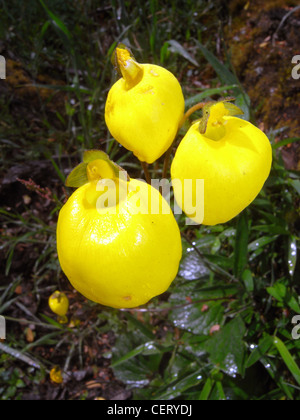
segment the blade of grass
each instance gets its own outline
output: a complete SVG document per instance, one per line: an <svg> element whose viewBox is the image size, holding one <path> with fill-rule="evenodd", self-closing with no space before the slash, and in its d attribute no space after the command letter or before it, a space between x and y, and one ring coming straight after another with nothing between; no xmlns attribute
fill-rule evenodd
<svg viewBox="0 0 300 420"><path fill-rule="evenodd" d="M68 39L70 42L72 37L71 34L65 24L46 6L43 0L39 0L41 4L51 19L55 26L57 26L63 33Z"/></svg>
<svg viewBox="0 0 300 420"><path fill-rule="evenodd" d="M200 42L196 40L196 43L201 52L206 59L211 65L213 67L222 83L227 84L239 84L239 82L234 74L229 70L227 66L226 66L218 60L218 58L205 47ZM237 92L240 93L240 91Z"/></svg>
<svg viewBox="0 0 300 420"><path fill-rule="evenodd" d="M63 174L54 160L49 154L50 153L45 153L45 157L49 160L50 160L57 174L63 183L64 184L65 184L66 178L64 174Z"/></svg>
<svg viewBox="0 0 300 420"><path fill-rule="evenodd" d="M155 342L154 341L150 341L137 347L123 356L119 359L110 365L113 368L136 356L142 353L146 350L151 346L156 346Z"/></svg>
<svg viewBox="0 0 300 420"><path fill-rule="evenodd" d="M209 377L206 381L204 386L200 394L199 399L200 401L204 401L208 400L210 394L214 385L214 381L210 378Z"/></svg>
<svg viewBox="0 0 300 420"><path fill-rule="evenodd" d="M300 137L296 137L294 138L289 138L285 139L273 144L272 147L275 150L279 148L295 142L299 142L300 141Z"/></svg>
<svg viewBox="0 0 300 420"><path fill-rule="evenodd" d="M245 267L247 263L248 251L248 241L249 235L248 224L248 220L246 212L244 212L238 217L236 236L236 240L234 258L234 273L235 277L240 278Z"/></svg>
<svg viewBox="0 0 300 420"><path fill-rule="evenodd" d="M293 396L290 387L285 383L283 379L278 373L277 367L275 361L274 361L269 357L265 357L263 356L260 360L260 361L270 376L277 385L286 396L291 400L293 400Z"/></svg>
<svg viewBox="0 0 300 420"><path fill-rule="evenodd" d="M265 337L261 339L258 345L253 351L246 362L246 368L248 368L252 366L253 365L265 355L270 349L273 345L273 340L271 336L270 335L266 335Z"/></svg>
<svg viewBox="0 0 300 420"><path fill-rule="evenodd" d="M300 369L298 365L296 363L294 359L285 345L279 338L275 336L273 340L273 342L281 356L288 369L295 379L298 385L300 385Z"/></svg>
<svg viewBox="0 0 300 420"><path fill-rule="evenodd" d="M214 69L218 76L220 80L223 84L235 84L238 86L233 89L233 95L236 99L236 105L240 107L243 110L244 114L241 118L249 120L250 116L250 99L244 90L235 74L231 72L227 66L217 59L218 58L203 45L197 40L195 40L198 47L206 59L211 65Z"/></svg>
<svg viewBox="0 0 300 420"><path fill-rule="evenodd" d="M226 400L226 398L222 384L221 380L216 382L216 387L218 391L220 401L221 400Z"/></svg>
<svg viewBox="0 0 300 420"><path fill-rule="evenodd" d="M168 41L169 47L169 51L180 54L183 57L197 67L199 67L199 64L189 53L180 43L175 40L170 40Z"/></svg>
<svg viewBox="0 0 300 420"><path fill-rule="evenodd" d="M186 108L188 108L193 105L197 103L202 101L202 100L211 96L221 94L224 92L237 88L238 86L237 84L234 84L230 85L226 85L221 87L208 89L193 96L187 99L186 98L185 104Z"/></svg>

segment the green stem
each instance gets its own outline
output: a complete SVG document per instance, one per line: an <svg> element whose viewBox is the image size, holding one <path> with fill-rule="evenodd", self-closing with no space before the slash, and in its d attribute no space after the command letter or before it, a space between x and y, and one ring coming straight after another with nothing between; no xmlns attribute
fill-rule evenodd
<svg viewBox="0 0 300 420"><path fill-rule="evenodd" d="M208 102L201 102L196 104L187 111L182 118L179 124L178 130L176 134L175 139L176 139L178 135L180 130L183 126L187 119L195 112L203 108L207 103ZM162 178L165 179L167 178L169 165L171 155L173 147L174 142L173 142L169 149L166 151L164 160Z"/></svg>
<svg viewBox="0 0 300 420"><path fill-rule="evenodd" d="M178 132L182 127L187 119L195 112L203 108L207 103L208 102L201 102L196 104L187 111L184 115L179 125Z"/></svg>

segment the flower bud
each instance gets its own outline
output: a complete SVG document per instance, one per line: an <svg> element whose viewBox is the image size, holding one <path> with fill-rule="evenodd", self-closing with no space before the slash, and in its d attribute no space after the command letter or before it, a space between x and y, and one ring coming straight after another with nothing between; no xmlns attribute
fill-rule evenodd
<svg viewBox="0 0 300 420"><path fill-rule="evenodd" d="M59 291L55 291L49 298L49 306L53 313L54 313L61 317L64 317L68 311L69 307L69 301L65 293L63 293Z"/></svg>

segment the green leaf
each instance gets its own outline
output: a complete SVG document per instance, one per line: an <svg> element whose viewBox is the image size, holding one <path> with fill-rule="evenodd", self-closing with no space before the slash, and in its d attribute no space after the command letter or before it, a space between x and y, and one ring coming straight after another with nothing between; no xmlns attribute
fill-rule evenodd
<svg viewBox="0 0 300 420"><path fill-rule="evenodd" d="M157 342L152 341L139 330L132 332L122 330L122 334L118 335L113 351L112 365L115 376L124 383L134 387L143 387L149 384L150 379L158 369L164 351L170 351L170 348L158 348Z"/></svg>
<svg viewBox="0 0 300 420"><path fill-rule="evenodd" d="M82 162L72 170L70 174L69 174L65 183L66 186L69 187L78 188L85 184L89 182L87 174L87 167L88 163Z"/></svg>
<svg viewBox="0 0 300 420"><path fill-rule="evenodd" d="M279 148L295 142L299 142L300 141L300 137L295 137L297 138L289 138L285 139L273 144L272 147L275 150Z"/></svg>
<svg viewBox="0 0 300 420"><path fill-rule="evenodd" d="M173 382L165 391L158 395L155 395L155 400L168 400L173 399L179 396L184 392L190 388L193 387L198 386L202 379L202 373L203 369L199 369L189 374L182 378L177 382L174 384Z"/></svg>
<svg viewBox="0 0 300 420"><path fill-rule="evenodd" d="M108 155L104 152L100 150L89 150L84 152L83 158L83 162L87 164L94 161L95 160L103 160L107 162L110 166L114 172L117 177L118 177L120 172L124 173L125 175L125 179L129 180L129 177L126 171L121 167L110 159Z"/></svg>
<svg viewBox="0 0 300 420"><path fill-rule="evenodd" d="M202 278L208 275L209 271L204 262L200 259L198 254L193 250L189 250L183 257L180 264L179 272L179 276L180 276L187 280L193 280Z"/></svg>
<svg viewBox="0 0 300 420"><path fill-rule="evenodd" d="M180 54L183 57L197 67L200 65L198 63L189 53L178 41L174 40L170 40L168 41L169 47L169 51Z"/></svg>
<svg viewBox="0 0 300 420"><path fill-rule="evenodd" d="M271 357L262 357L260 361L265 368L268 373L276 384L284 393L288 398L292 400L293 399L293 395L292 394L291 389L288 385L284 380L284 378L280 375L278 371L277 360L273 361Z"/></svg>
<svg viewBox="0 0 300 420"><path fill-rule="evenodd" d="M245 346L243 340L244 335L246 331L245 325L240 316L238 316L232 320L223 327L222 327L220 331L215 333L211 338L204 342L202 346L209 354L210 361L230 376L235 377L237 373L243 375L244 371L244 360Z"/></svg>
<svg viewBox="0 0 300 420"><path fill-rule="evenodd" d="M248 220L246 212L244 212L239 215L237 223L236 240L235 244L234 259L234 275L238 278L240 278L246 266L248 258L248 243L249 233L248 224Z"/></svg>
<svg viewBox="0 0 300 420"><path fill-rule="evenodd" d="M264 336L259 342L258 346L254 349L248 358L246 362L245 367L248 368L255 364L257 362L268 352L273 345L273 338L269 335Z"/></svg>
<svg viewBox="0 0 300 420"><path fill-rule="evenodd" d="M224 92L229 91L238 87L238 85L234 84L230 85L228 85L217 88L205 89L205 91L199 93L193 96L186 99L185 104L186 108L188 108L199 102L203 101L203 99L210 97L214 95L221 94Z"/></svg>
<svg viewBox="0 0 300 420"><path fill-rule="evenodd" d="M96 160L103 160L108 163L114 172L115 176L119 176L119 172L123 172L125 175L125 179L128 178L127 172L117 164L110 160L108 155L104 152L99 150L89 150L84 152L83 157L83 162L73 169L67 178L65 185L69 187L78 188L85 184L89 182L87 174L87 170L88 164Z"/></svg>
<svg viewBox="0 0 300 420"><path fill-rule="evenodd" d="M255 240L248 245L248 252L255 251L259 248L263 247L268 244L272 242L278 238L278 235L270 237L268 236L264 236Z"/></svg>
<svg viewBox="0 0 300 420"><path fill-rule="evenodd" d="M287 293L287 288L284 284L277 282L273 285L275 286L267 287L267 289L266 289L268 293L280 302L283 302Z"/></svg>
<svg viewBox="0 0 300 420"><path fill-rule="evenodd" d="M41 4L49 16L52 20L55 25L61 30L68 39L70 41L72 37L70 32L64 23L46 6L43 0L39 0Z"/></svg>
<svg viewBox="0 0 300 420"><path fill-rule="evenodd" d="M298 301L298 295L289 291L288 287L284 284L278 281L273 286L267 287L267 292L283 305L288 306L296 313L300 313L300 307Z"/></svg>
<svg viewBox="0 0 300 420"><path fill-rule="evenodd" d="M295 179L291 180L293 179L289 179L288 182L296 191L299 195L300 193L300 180Z"/></svg>
<svg viewBox="0 0 300 420"><path fill-rule="evenodd" d="M242 92L235 96L235 103L238 107L238 108L242 109L244 114L240 117L243 119L249 121L250 117L250 112L251 102L250 98L246 92L242 91Z"/></svg>
<svg viewBox="0 0 300 420"><path fill-rule="evenodd" d="M208 400L209 396L214 385L214 381L210 378L209 377L206 381L204 386L200 394L199 399L200 401L204 401Z"/></svg>
<svg viewBox="0 0 300 420"><path fill-rule="evenodd" d="M294 359L285 345L279 338L275 336L273 341L284 362L300 387L300 369Z"/></svg>
<svg viewBox="0 0 300 420"><path fill-rule="evenodd" d="M212 66L216 72L222 83L227 84L238 84L238 81L235 75L229 70L227 66L226 66L218 60L216 56L204 47L201 43L197 41L197 45L202 53L206 59Z"/></svg>
<svg viewBox="0 0 300 420"><path fill-rule="evenodd" d="M153 340L155 339L155 335L153 333L146 325L141 322L135 317L128 312L124 312L124 314L128 321L133 324L136 329L140 331L143 335L147 337L151 340Z"/></svg>
<svg viewBox="0 0 300 420"><path fill-rule="evenodd" d="M95 160L100 159L105 161L110 162L109 156L104 152L100 150L88 150L84 152L83 157L83 162L85 163L89 163Z"/></svg>
<svg viewBox="0 0 300 420"><path fill-rule="evenodd" d="M207 306L209 308L202 312L203 303L199 304L192 304L185 307L186 308L175 309L171 312L170 317L176 327L192 332L194 334L209 334L210 329L216 324L221 323L224 313L224 309L221 303L211 302Z"/></svg>
<svg viewBox="0 0 300 420"><path fill-rule="evenodd" d="M254 291L254 283L251 271L249 269L245 269L242 275L242 279L244 283L246 290L251 293L252 292Z"/></svg>
<svg viewBox="0 0 300 420"><path fill-rule="evenodd" d="M196 41L197 45L206 59L213 67L222 83L232 85L234 84L238 86L233 89L233 95L236 99L235 102L237 106L243 110L244 114L242 118L249 121L250 115L250 105L251 103L249 95L246 93L240 85L239 81L235 74L232 73L227 66L220 62L216 56L204 47L200 42Z"/></svg>
<svg viewBox="0 0 300 420"><path fill-rule="evenodd" d="M232 116L239 115L243 115L244 113L244 111L239 108L239 107L225 99L226 100L220 101L223 102L225 109L227 109L229 111L229 115Z"/></svg>
<svg viewBox="0 0 300 420"><path fill-rule="evenodd" d="M111 366L113 368L129 360L146 351L153 350L157 353L158 352L159 354L159 350L156 349L156 345L155 341L149 341L149 342L142 344L134 349L130 351L120 358L112 363Z"/></svg>
<svg viewBox="0 0 300 420"><path fill-rule="evenodd" d="M199 287L200 282L190 281L174 289L169 301L173 308L169 315L171 320L175 326L184 330L192 332L194 334L209 334L210 328L216 324L221 323L223 319L224 309L222 303L222 299L234 295L239 291L236 285L224 285L223 283L217 284L211 287ZM187 303L190 299L192 303ZM203 307L204 303L208 307Z"/></svg>
<svg viewBox="0 0 300 420"><path fill-rule="evenodd" d="M275 224L272 224L268 225L260 225L254 226L253 225L252 230L256 230L258 231L267 233L271 235L288 235L289 233L289 231L285 228L283 226L279 226Z"/></svg>

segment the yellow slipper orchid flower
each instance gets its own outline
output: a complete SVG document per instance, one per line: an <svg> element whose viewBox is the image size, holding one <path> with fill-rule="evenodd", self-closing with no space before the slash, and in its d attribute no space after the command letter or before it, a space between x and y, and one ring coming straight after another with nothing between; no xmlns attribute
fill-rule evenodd
<svg viewBox="0 0 300 420"><path fill-rule="evenodd" d="M83 163L76 168L67 180L67 185L79 187L71 196L60 212L57 227L57 247L59 259L62 269L75 289L90 300L115 308L131 308L145 304L151 299L167 290L177 273L182 253L181 240L179 228L168 204L159 191L142 181L127 178L122 171L119 173L120 168L113 164L103 152L92 151L85 154Z"/></svg>
<svg viewBox="0 0 300 420"><path fill-rule="evenodd" d="M48 303L51 310L51 311L57 315L59 320L64 320L66 319L66 315L68 311L69 307L69 301L65 293L58 291L54 291L49 298Z"/></svg>
<svg viewBox="0 0 300 420"><path fill-rule="evenodd" d="M181 87L174 75L163 67L151 64L138 64L128 50L120 47L116 49L116 62L122 76L112 87L108 94L105 109L105 120L110 133L119 143L132 152L139 160L150 164L162 156L171 145L175 137L184 112L184 99Z"/></svg>
<svg viewBox="0 0 300 420"><path fill-rule="evenodd" d="M208 105L203 109L203 118L193 124L181 142L176 152L171 168L171 174L175 197L178 204L188 216L197 223L202 223L206 225L214 225L227 222L236 216L250 204L260 192L270 172L272 157L271 145L266 135L259 129L249 122L233 116L242 113L237 107L226 100ZM204 203L196 203L195 183L197 179L204 179ZM184 194L184 180L193 180L193 191L185 191L193 198L186 205L182 198ZM204 205L204 218L195 216L195 206ZM182 181L175 183L175 179Z"/></svg>

